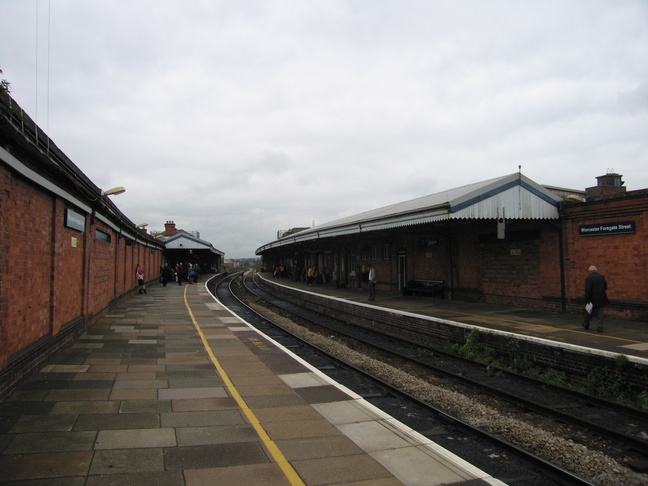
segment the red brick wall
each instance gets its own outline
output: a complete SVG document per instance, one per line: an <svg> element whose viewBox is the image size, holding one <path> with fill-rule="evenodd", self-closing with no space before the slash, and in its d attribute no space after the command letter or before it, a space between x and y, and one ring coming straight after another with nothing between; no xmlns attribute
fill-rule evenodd
<svg viewBox="0 0 648 486"><path fill-rule="evenodd" d="M90 290L89 313L94 314L98 313L103 309L107 307L113 295L114 283L114 248L116 236L111 229L101 224L95 224L91 229L89 286ZM102 231L111 235L111 242L109 243L96 239L96 233L97 229Z"/></svg>
<svg viewBox="0 0 648 486"><path fill-rule="evenodd" d="M155 281L162 258L162 252L158 250L152 253L150 248L134 242L131 246L110 227L97 219L92 223L90 215L86 214L86 232L76 231L65 226L65 214L68 207L80 213L84 212L17 174L4 165L0 166L0 396L22 376L42 362L48 354L74 338L74 333L70 334L68 327L74 323L75 329L83 329L109 310L117 301L136 289L134 274L135 263L140 260L147 273L147 279ZM97 240L95 236L98 227L111 236L110 243ZM33 346L39 339L51 340L35 353ZM11 377L4 372L11 368ZM16 362L25 363L17 368Z"/></svg>
<svg viewBox="0 0 648 486"><path fill-rule="evenodd" d="M559 311L561 307L560 261L560 241L558 227L548 223L511 221L507 225L506 238L500 241L496 236L496 222L490 221L480 225L471 224L463 228L454 229L448 234L431 227L429 232L409 233L392 233L392 240L363 241L356 246L356 255L364 254L363 266L372 263L376 269L379 281L378 290L396 291L397 278L398 250L404 250L407 256L407 280L417 279L444 280L447 296L453 295L457 298L471 299L494 303L525 306ZM390 258L387 262L382 259L382 244L388 241L390 246ZM370 260L370 248L374 243L378 248L378 259Z"/></svg>
<svg viewBox="0 0 648 486"><path fill-rule="evenodd" d="M30 185L19 179L13 178L10 173L2 171L2 190L1 211L3 216L2 227L2 300L3 316L1 329L4 338L0 358L0 366L5 363L8 356L21 349L25 343L31 343L50 332L50 315L51 299L49 286L52 264L52 224L53 198L36 190Z"/></svg>
<svg viewBox="0 0 648 486"><path fill-rule="evenodd" d="M408 280L418 279L429 280L442 280L449 281L449 268L447 241L444 237L432 234L424 234L422 235L414 235L410 238L408 248Z"/></svg>
<svg viewBox="0 0 648 486"><path fill-rule="evenodd" d="M52 291L53 295L52 318L53 323L52 328L53 334L58 333L62 326L83 314L83 300L84 276L86 248L86 233L66 228L64 224L66 207L63 201L59 199L56 202L56 209L54 227L55 238L54 247L54 256L52 268ZM76 238L76 247L72 245L73 238Z"/></svg>
<svg viewBox="0 0 648 486"><path fill-rule="evenodd" d="M636 191L624 195L580 204L566 205L561 211L563 222L566 282L568 307L571 312L580 312L584 304L584 282L590 265L597 266L601 274L605 275L608 283L608 296L611 302L605 313L625 318L648 318L648 286L647 282L648 270L648 191ZM617 222L622 221L635 221L636 234L594 236L580 236L579 229L580 225Z"/></svg>
<svg viewBox="0 0 648 486"><path fill-rule="evenodd" d="M483 280L483 266L482 257L479 245L479 231L470 231L465 229L453 233L452 242L452 252L453 266L455 269L453 279L455 289L482 292Z"/></svg>
<svg viewBox="0 0 648 486"><path fill-rule="evenodd" d="M481 300L486 302L546 308L550 310L560 310L561 300L560 269L560 241L558 229L548 223L512 222L507 223L505 239L497 240L495 222L488 222L480 226L472 225L462 229L455 229L448 240L440 236L438 245L415 250L417 264L414 270L418 278L434 278L446 280L446 290L453 286L454 295L458 298ZM450 269L450 260L453 260L453 275Z"/></svg>

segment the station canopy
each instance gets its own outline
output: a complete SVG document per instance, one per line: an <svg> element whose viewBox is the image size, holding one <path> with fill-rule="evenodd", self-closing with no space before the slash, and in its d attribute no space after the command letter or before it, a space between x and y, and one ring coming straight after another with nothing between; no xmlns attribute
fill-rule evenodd
<svg viewBox="0 0 648 486"><path fill-rule="evenodd" d="M471 184L410 200L371 210L313 227L269 243L257 249L256 254L261 254L267 250L296 243L331 237L357 234L381 230L449 220L494 220L502 218L509 220L557 220L559 216L558 205L564 199L518 172L513 174Z"/></svg>
<svg viewBox="0 0 648 486"><path fill-rule="evenodd" d="M225 256L223 252L217 249L209 242L195 237L185 232L180 232L175 235L165 239L165 248L168 250L206 250L221 256Z"/></svg>

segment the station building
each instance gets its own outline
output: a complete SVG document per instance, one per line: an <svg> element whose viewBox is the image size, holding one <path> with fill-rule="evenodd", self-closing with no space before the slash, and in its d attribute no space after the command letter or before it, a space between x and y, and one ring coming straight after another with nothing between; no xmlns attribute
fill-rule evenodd
<svg viewBox="0 0 648 486"><path fill-rule="evenodd" d="M405 292L425 285L440 287L441 297L581 314L584 304L584 281L590 265L596 265L608 279L610 300L609 313L631 319L648 319L648 287L645 283L648 267L646 255L648 190L626 192L619 174L600 175L596 186L583 191L539 185L519 172L364 212L284 236L259 248L256 253L262 256L264 271L281 265L292 278L301 278L309 267L316 268L321 282L329 283L338 272L342 285L360 287L366 282L368 264L377 270L377 291Z"/></svg>
<svg viewBox="0 0 648 486"><path fill-rule="evenodd" d="M220 272L223 264L224 253L216 248L209 242L201 239L199 233L186 231L181 229L177 229L174 221L167 221L165 224L165 232L157 237L164 242L166 261L170 266L174 266L178 263L188 264L186 263L198 264L203 273L212 272Z"/></svg>

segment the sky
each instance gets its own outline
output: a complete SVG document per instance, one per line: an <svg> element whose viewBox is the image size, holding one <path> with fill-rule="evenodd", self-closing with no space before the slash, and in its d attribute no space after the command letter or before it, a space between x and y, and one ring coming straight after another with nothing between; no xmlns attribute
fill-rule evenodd
<svg viewBox="0 0 648 486"><path fill-rule="evenodd" d="M350 215L519 171L539 184L583 190L596 184L596 177L611 172L621 173L629 191L648 188L648 2L644 0L244 0L238 1L200 0L0 0L0 69L11 84L12 96L76 165L102 190L124 185L126 192L112 200L134 224L147 222L149 231L163 230L165 221L174 221L178 228L197 232L229 258L253 257L257 248L276 239L279 231L322 224Z"/></svg>

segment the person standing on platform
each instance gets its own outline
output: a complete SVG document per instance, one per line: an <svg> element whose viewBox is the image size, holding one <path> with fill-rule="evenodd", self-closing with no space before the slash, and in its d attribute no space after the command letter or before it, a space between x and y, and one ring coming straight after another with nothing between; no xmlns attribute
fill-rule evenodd
<svg viewBox="0 0 648 486"><path fill-rule="evenodd" d="M369 296L369 300L374 302L375 298L376 273L372 265L368 265L368 278Z"/></svg>
<svg viewBox="0 0 648 486"><path fill-rule="evenodd" d="M340 273L338 264L336 263L334 266L333 272L332 274L332 278L335 284L335 288L338 289L340 288Z"/></svg>
<svg viewBox="0 0 648 486"><path fill-rule="evenodd" d="M171 269L168 264L169 263L165 263L162 270L162 275L161 275L163 287L166 287L168 282L172 280L173 278L173 273Z"/></svg>
<svg viewBox="0 0 648 486"><path fill-rule="evenodd" d="M179 262L176 267L177 279L179 286L182 286L182 281L184 278L184 268L182 262Z"/></svg>
<svg viewBox="0 0 648 486"><path fill-rule="evenodd" d="M142 268L140 266L138 262L136 265L135 273L139 288L139 294L146 293L144 277L144 272Z"/></svg>
<svg viewBox="0 0 648 486"><path fill-rule="evenodd" d="M609 302L606 292L607 288L607 282L605 277L598 273L598 269L594 266L589 266L589 274L585 280L585 299L587 303L591 303L593 307L586 315L582 325L585 329L589 329L591 319L596 316L598 321L597 328L597 332L603 332L604 328L604 308Z"/></svg>

